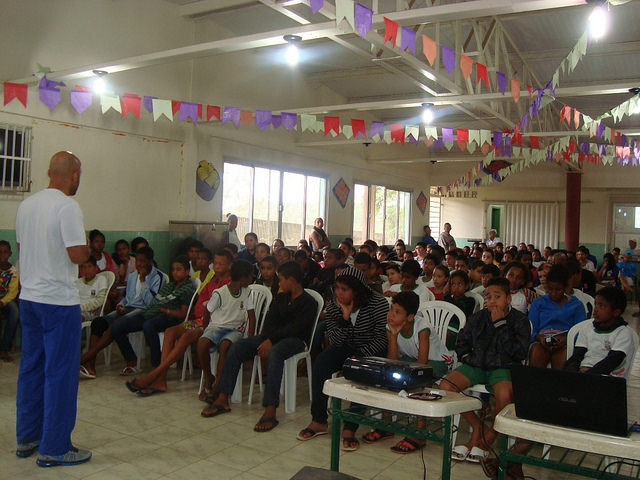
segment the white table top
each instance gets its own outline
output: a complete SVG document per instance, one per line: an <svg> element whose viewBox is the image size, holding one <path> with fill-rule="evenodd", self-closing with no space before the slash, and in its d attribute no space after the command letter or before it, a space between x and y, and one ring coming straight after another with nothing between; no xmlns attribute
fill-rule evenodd
<svg viewBox="0 0 640 480"><path fill-rule="evenodd" d="M459 393L430 389L424 389L444 394L443 398L435 401L426 401L401 397L396 392L357 384L341 377L325 381L323 391L326 395L369 406L396 412L431 417L444 417L482 408L479 399L469 397Z"/></svg>
<svg viewBox="0 0 640 480"><path fill-rule="evenodd" d="M550 445L581 451L636 460L640 460L640 433L633 433L628 437L619 437L576 429L537 422L518 418L515 414L515 404L509 404L496 416L494 429L500 433Z"/></svg>

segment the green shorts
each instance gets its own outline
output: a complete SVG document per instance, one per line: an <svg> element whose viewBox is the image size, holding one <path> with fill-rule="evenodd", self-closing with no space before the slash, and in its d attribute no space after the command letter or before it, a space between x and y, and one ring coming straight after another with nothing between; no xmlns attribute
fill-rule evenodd
<svg viewBox="0 0 640 480"><path fill-rule="evenodd" d="M511 381L509 369L501 368L490 370L484 370L478 367L474 367L466 364L462 364L454 370L459 372L469 379L471 385L481 384L486 386L489 391L493 391L490 387L502 381Z"/></svg>

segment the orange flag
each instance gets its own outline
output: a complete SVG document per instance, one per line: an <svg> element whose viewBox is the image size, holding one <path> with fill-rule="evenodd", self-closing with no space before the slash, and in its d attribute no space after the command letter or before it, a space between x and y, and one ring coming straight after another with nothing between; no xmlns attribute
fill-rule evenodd
<svg viewBox="0 0 640 480"><path fill-rule="evenodd" d="M520 81L512 77L511 82L511 93L513 98L516 103L519 101L520 97Z"/></svg>
<svg viewBox="0 0 640 480"><path fill-rule="evenodd" d="M472 70L473 60L469 57L463 54L461 54L460 61L460 68L465 79L467 79L470 75Z"/></svg>
<svg viewBox="0 0 640 480"><path fill-rule="evenodd" d="M253 111L241 110L240 118L243 123L247 125L251 125L253 121Z"/></svg>
<svg viewBox="0 0 640 480"><path fill-rule="evenodd" d="M437 51L437 47L435 41L425 35L422 35L423 43L423 53L427 59L430 65L433 66L436 58Z"/></svg>

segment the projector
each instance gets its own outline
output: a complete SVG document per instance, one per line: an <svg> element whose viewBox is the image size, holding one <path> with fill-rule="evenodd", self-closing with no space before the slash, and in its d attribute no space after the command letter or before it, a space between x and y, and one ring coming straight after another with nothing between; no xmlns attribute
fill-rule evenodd
<svg viewBox="0 0 640 480"><path fill-rule="evenodd" d="M342 370L345 378L351 381L365 385L388 389L394 391L417 389L425 387L433 381L433 369L425 364L406 362L378 357L350 357L344 362Z"/></svg>

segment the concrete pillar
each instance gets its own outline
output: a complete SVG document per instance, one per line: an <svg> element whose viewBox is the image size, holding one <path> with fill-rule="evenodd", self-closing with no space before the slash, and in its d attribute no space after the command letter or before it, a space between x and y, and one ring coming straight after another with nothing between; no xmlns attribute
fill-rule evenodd
<svg viewBox="0 0 640 480"><path fill-rule="evenodd" d="M565 239L564 246L566 250L577 250L579 245L580 223L581 187L581 172L567 172L566 177L566 199L565 222Z"/></svg>

